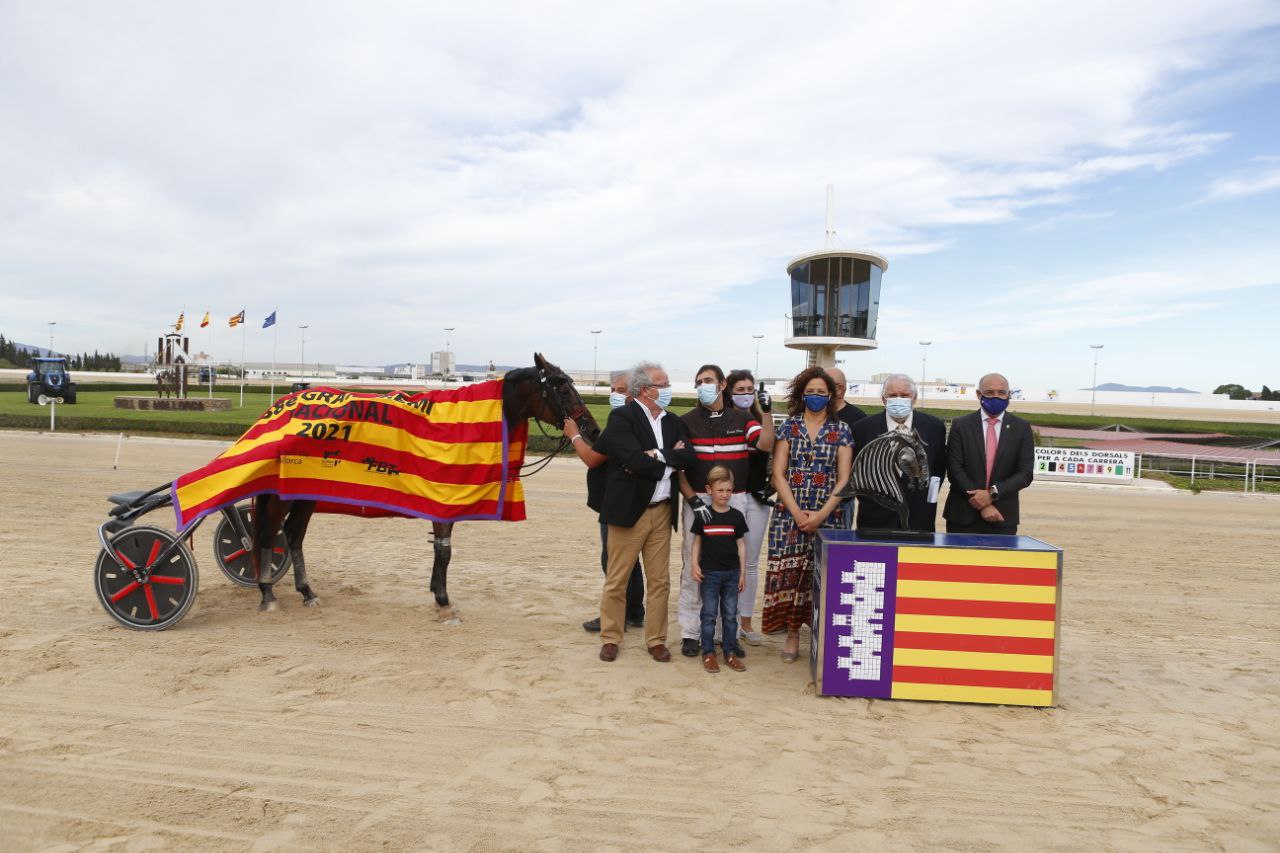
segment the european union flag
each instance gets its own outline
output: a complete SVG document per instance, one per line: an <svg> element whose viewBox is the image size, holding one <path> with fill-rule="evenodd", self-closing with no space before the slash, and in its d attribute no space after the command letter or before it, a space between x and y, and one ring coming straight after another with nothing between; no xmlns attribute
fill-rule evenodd
<svg viewBox="0 0 1280 853"><path fill-rule="evenodd" d="M276 311L273 311L264 321L262 328L268 328L276 323Z"/></svg>

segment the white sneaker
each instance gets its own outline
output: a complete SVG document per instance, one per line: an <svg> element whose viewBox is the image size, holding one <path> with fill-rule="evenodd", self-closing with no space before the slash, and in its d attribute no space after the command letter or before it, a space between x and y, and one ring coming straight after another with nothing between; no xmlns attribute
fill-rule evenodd
<svg viewBox="0 0 1280 853"><path fill-rule="evenodd" d="M759 646L763 644L764 640L763 634L755 631L746 631L739 627L738 634L739 639L745 640L749 644L755 646Z"/></svg>

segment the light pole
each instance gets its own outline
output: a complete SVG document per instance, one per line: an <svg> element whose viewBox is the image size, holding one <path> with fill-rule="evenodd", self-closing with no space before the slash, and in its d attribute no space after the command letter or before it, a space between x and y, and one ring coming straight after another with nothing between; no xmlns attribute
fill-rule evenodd
<svg viewBox="0 0 1280 853"><path fill-rule="evenodd" d="M756 383L760 382L759 356L760 346L760 341L766 336L763 334L753 334L752 337L756 340L755 355L755 373Z"/></svg>
<svg viewBox="0 0 1280 853"><path fill-rule="evenodd" d="M446 380L448 379L451 368L451 333L457 327L444 327L446 334L446 358L443 373Z"/></svg>
<svg viewBox="0 0 1280 853"><path fill-rule="evenodd" d="M602 330L596 329L594 330L589 330L593 338L593 392L598 388L597 367L598 337Z"/></svg>
<svg viewBox="0 0 1280 853"><path fill-rule="evenodd" d="M1089 345L1094 352L1093 381L1091 391L1091 417L1095 412L1096 396L1097 378L1097 372L1099 352L1105 345Z"/></svg>
<svg viewBox="0 0 1280 853"><path fill-rule="evenodd" d="M306 325L299 325L298 327L301 331L301 361L300 370L302 374L299 379L305 378L305 331L309 328L309 324Z"/></svg>
<svg viewBox="0 0 1280 853"><path fill-rule="evenodd" d="M49 357L53 357L53 328L56 324L57 321L46 321L50 328L49 333Z"/></svg>
<svg viewBox="0 0 1280 853"><path fill-rule="evenodd" d="M922 348L922 370L920 386L918 390L918 397L923 399L923 388L926 381L927 373L927 348L933 341L918 341Z"/></svg>

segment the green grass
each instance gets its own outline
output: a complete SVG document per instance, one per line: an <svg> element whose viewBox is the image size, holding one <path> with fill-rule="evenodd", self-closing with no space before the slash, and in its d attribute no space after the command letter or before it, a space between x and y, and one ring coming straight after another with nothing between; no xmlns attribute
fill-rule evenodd
<svg viewBox="0 0 1280 853"><path fill-rule="evenodd" d="M1196 476L1194 483L1189 476L1179 475L1156 471L1143 471L1142 477L1167 483L1177 488L1197 493L1201 491L1224 491L1243 492L1245 480L1241 479ZM1280 494L1280 482L1272 481L1263 481L1258 483L1258 493Z"/></svg>

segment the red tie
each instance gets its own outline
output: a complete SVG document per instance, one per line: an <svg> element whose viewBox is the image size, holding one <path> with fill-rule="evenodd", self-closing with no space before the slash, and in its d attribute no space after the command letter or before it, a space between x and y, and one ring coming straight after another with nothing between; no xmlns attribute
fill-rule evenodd
<svg viewBox="0 0 1280 853"><path fill-rule="evenodd" d="M998 423L998 418L990 416L987 420L988 426L986 436L986 472L987 488L990 488L992 471L995 456L997 451Z"/></svg>

